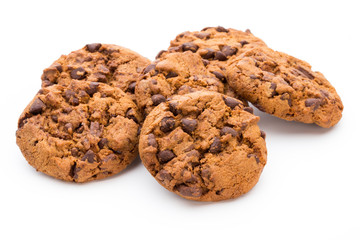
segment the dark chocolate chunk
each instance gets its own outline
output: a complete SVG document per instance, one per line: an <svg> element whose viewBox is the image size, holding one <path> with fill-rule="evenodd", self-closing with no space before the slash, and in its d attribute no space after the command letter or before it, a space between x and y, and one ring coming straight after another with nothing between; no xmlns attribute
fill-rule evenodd
<svg viewBox="0 0 360 240"><path fill-rule="evenodd" d="M171 111L174 115L175 116L177 115L182 111L178 109L177 106L178 104L175 102L171 102L169 103L169 107L170 113Z"/></svg>
<svg viewBox="0 0 360 240"><path fill-rule="evenodd" d="M247 44L248 44L250 43L245 40L241 40L243 41L240 41L241 45L243 46Z"/></svg>
<svg viewBox="0 0 360 240"><path fill-rule="evenodd" d="M206 66L210 63L208 60L207 60L203 59L202 61L205 67Z"/></svg>
<svg viewBox="0 0 360 240"><path fill-rule="evenodd" d="M88 88L85 89L85 90L87 93L88 94L91 96L95 93L97 92L99 84L98 82L91 82L88 87Z"/></svg>
<svg viewBox="0 0 360 240"><path fill-rule="evenodd" d="M223 99L226 105L230 107L232 109L233 109L237 106L240 105L240 102L237 100L233 98L229 97L223 97Z"/></svg>
<svg viewBox="0 0 360 240"><path fill-rule="evenodd" d="M215 54L215 50L214 50L210 48L206 48L205 50L208 51L206 53L201 55L202 58L205 59L209 59L214 58Z"/></svg>
<svg viewBox="0 0 360 240"><path fill-rule="evenodd" d="M185 119L185 118L181 120L182 128L184 131L190 134L191 133L195 130L198 124L198 121L195 119Z"/></svg>
<svg viewBox="0 0 360 240"><path fill-rule="evenodd" d="M166 101L166 99L163 95L159 94L155 94L157 95L153 95L151 98L152 101L154 106L156 106L160 104L161 103Z"/></svg>
<svg viewBox="0 0 360 240"><path fill-rule="evenodd" d="M162 50L156 55L155 59L156 59L160 58L162 54L166 52L166 50Z"/></svg>
<svg viewBox="0 0 360 240"><path fill-rule="evenodd" d="M93 163L96 157L95 153L91 150L88 150L85 154L81 159L81 161L86 161L86 159L89 163Z"/></svg>
<svg viewBox="0 0 360 240"><path fill-rule="evenodd" d="M30 107L29 112L34 115L42 113L43 111L46 107L46 105L38 98L36 98L33 103Z"/></svg>
<svg viewBox="0 0 360 240"><path fill-rule="evenodd" d="M98 143L99 148L102 149L107 145L108 141L108 139L106 138L102 138Z"/></svg>
<svg viewBox="0 0 360 240"><path fill-rule="evenodd" d="M175 122L174 118L170 117L164 117L161 121L160 126L160 130L165 133L169 132L173 130L175 126Z"/></svg>
<svg viewBox="0 0 360 240"><path fill-rule="evenodd" d="M297 69L304 74L307 78L312 79L316 78L309 72L300 66L297 68Z"/></svg>
<svg viewBox="0 0 360 240"><path fill-rule="evenodd" d="M177 156L170 150L163 150L165 151L160 151L157 156L158 156L159 162L163 164L168 162Z"/></svg>
<svg viewBox="0 0 360 240"><path fill-rule="evenodd" d="M178 76L178 74L174 72L169 72L165 77L167 78L165 79L176 77Z"/></svg>
<svg viewBox="0 0 360 240"><path fill-rule="evenodd" d="M266 133L264 131L260 130L260 135L265 141L266 137Z"/></svg>
<svg viewBox="0 0 360 240"><path fill-rule="evenodd" d="M99 43L94 43L92 44L88 44L86 45L86 49L90 52L95 52L99 50L102 45Z"/></svg>
<svg viewBox="0 0 360 240"><path fill-rule="evenodd" d="M215 137L214 140L210 146L209 151L211 153L218 153L220 152L222 148L220 139L217 137Z"/></svg>
<svg viewBox="0 0 360 240"><path fill-rule="evenodd" d="M216 71L211 72L216 76L216 79L217 77L220 81L225 82L226 80L226 78L223 73Z"/></svg>
<svg viewBox="0 0 360 240"><path fill-rule="evenodd" d="M169 172L167 170L163 169L159 171L158 175L160 179L160 180L164 181L166 180L171 181L173 178Z"/></svg>
<svg viewBox="0 0 360 240"><path fill-rule="evenodd" d="M155 70L156 64L151 64L149 65L144 69L143 74L147 74L148 73L152 70Z"/></svg>
<svg viewBox="0 0 360 240"><path fill-rule="evenodd" d="M58 121L58 116L56 115L52 115L51 118L53 121L57 123Z"/></svg>
<svg viewBox="0 0 360 240"><path fill-rule="evenodd" d="M64 126L65 131L71 134L73 131L73 127L72 123L66 123Z"/></svg>
<svg viewBox="0 0 360 240"><path fill-rule="evenodd" d="M256 75L252 74L249 76L251 79L257 79Z"/></svg>
<svg viewBox="0 0 360 240"><path fill-rule="evenodd" d="M227 60L227 58L225 54L220 51L217 51L215 54L214 59L216 60L223 61Z"/></svg>
<svg viewBox="0 0 360 240"><path fill-rule="evenodd" d="M190 51L195 53L198 49L199 47L195 44L191 42L186 43L182 44L182 49L185 53L185 51Z"/></svg>
<svg viewBox="0 0 360 240"><path fill-rule="evenodd" d="M177 188L177 189L181 195L189 197L200 197L203 193L203 191L201 187L193 186L179 185Z"/></svg>
<svg viewBox="0 0 360 240"><path fill-rule="evenodd" d="M71 155L75 157L79 157L78 156L79 151L78 148L75 147L71 149Z"/></svg>
<svg viewBox="0 0 360 240"><path fill-rule="evenodd" d="M219 26L215 28L217 30L215 31L222 32L229 32L229 30L221 26Z"/></svg>
<svg viewBox="0 0 360 240"><path fill-rule="evenodd" d="M252 107L244 107L243 110L248 112L252 114L253 114L254 111Z"/></svg>
<svg viewBox="0 0 360 240"><path fill-rule="evenodd" d="M307 99L305 102L305 106L308 107L313 107L315 111L316 110L318 109L320 105L322 100L317 98L309 98L311 99Z"/></svg>
<svg viewBox="0 0 360 240"><path fill-rule="evenodd" d="M237 48L233 48L230 46L226 46L228 45L224 46L221 50L225 55L226 57L231 56L236 54L238 50Z"/></svg>
<svg viewBox="0 0 360 240"><path fill-rule="evenodd" d="M283 93L280 98L282 100L287 100L288 102L288 104L291 108L292 104L291 98L289 94L289 93Z"/></svg>
<svg viewBox="0 0 360 240"><path fill-rule="evenodd" d="M84 68L80 67L78 68L77 68L73 70L72 70L70 74L71 78L75 79L80 80L84 79L86 76L86 70L85 72Z"/></svg>
<svg viewBox="0 0 360 240"><path fill-rule="evenodd" d="M209 39L211 34L209 33L202 32L198 33L195 33L194 35L199 38L202 39Z"/></svg>
<svg viewBox="0 0 360 240"><path fill-rule="evenodd" d="M273 96L277 95L276 90L277 84L275 83L271 83L270 89L274 90L273 91L271 95L271 97L275 97Z"/></svg>
<svg viewBox="0 0 360 240"><path fill-rule="evenodd" d="M139 123L138 119L135 117L136 114L134 109L130 108L127 110L125 117L126 115L126 118L133 120L135 123Z"/></svg>
<svg viewBox="0 0 360 240"><path fill-rule="evenodd" d="M132 93L134 93L135 92L136 82L133 82L129 84L127 90L128 91Z"/></svg>
<svg viewBox="0 0 360 240"><path fill-rule="evenodd" d="M238 132L234 129L230 127L224 126L226 127L223 127L220 131L220 135L223 135L230 134L234 137L238 136Z"/></svg>
<svg viewBox="0 0 360 240"><path fill-rule="evenodd" d="M156 140L155 135L151 133L151 134L148 135L148 145L153 147L156 148L158 147L158 144Z"/></svg>

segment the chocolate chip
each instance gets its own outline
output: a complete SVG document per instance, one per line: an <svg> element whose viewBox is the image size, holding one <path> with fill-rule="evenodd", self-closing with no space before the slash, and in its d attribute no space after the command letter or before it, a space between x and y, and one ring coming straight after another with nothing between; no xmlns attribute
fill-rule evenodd
<svg viewBox="0 0 360 240"><path fill-rule="evenodd" d="M128 92L133 93L135 92L136 82L133 82L129 84L127 90Z"/></svg>
<svg viewBox="0 0 360 240"><path fill-rule="evenodd" d="M313 107L315 111L316 110L319 108L319 107L321 103L321 99L315 98L309 98L311 99L307 99L305 102L305 106L308 107Z"/></svg>
<svg viewBox="0 0 360 240"><path fill-rule="evenodd" d="M297 68L297 69L304 74L307 78L312 79L316 78L309 72L300 66Z"/></svg>
<svg viewBox="0 0 360 240"><path fill-rule="evenodd" d="M153 95L151 98L152 101L154 106L156 106L160 104L161 103L166 101L166 99L163 95L159 94L155 94L157 95Z"/></svg>
<svg viewBox="0 0 360 240"><path fill-rule="evenodd" d="M221 81L224 82L226 81L226 77L221 72L215 71L213 72L212 72L216 77L217 78Z"/></svg>
<svg viewBox="0 0 360 240"><path fill-rule="evenodd" d="M138 121L136 117L135 118L136 113L134 109L130 108L129 108L126 113L125 117L132 120L136 123L138 123Z"/></svg>
<svg viewBox="0 0 360 240"><path fill-rule="evenodd" d="M148 137L148 145L153 147L156 148L158 147L158 143L157 142L154 134L149 134Z"/></svg>
<svg viewBox="0 0 360 240"><path fill-rule="evenodd" d="M266 133L264 131L260 130L260 135L265 141L266 137Z"/></svg>
<svg viewBox="0 0 360 240"><path fill-rule="evenodd" d="M238 136L238 132L234 129L230 127L224 126L226 127L223 127L220 131L220 135L223 135L230 134L234 137Z"/></svg>
<svg viewBox="0 0 360 240"><path fill-rule="evenodd" d="M71 74L71 78L75 79L80 80L84 79L86 76L86 70L85 72L84 68L80 67L78 68L77 68L71 71L70 76Z"/></svg>
<svg viewBox="0 0 360 240"><path fill-rule="evenodd" d="M46 107L46 105L38 98L36 98L30 107L29 112L34 115L42 113L43 111Z"/></svg>
<svg viewBox="0 0 360 240"><path fill-rule="evenodd" d="M65 131L69 133L70 135L73 131L73 127L72 123L66 123L64 126Z"/></svg>
<svg viewBox="0 0 360 240"><path fill-rule="evenodd" d="M99 50L102 45L99 43L95 43L91 44L87 44L86 47L89 52L95 52Z"/></svg>
<svg viewBox="0 0 360 240"><path fill-rule="evenodd" d="M100 122L91 122L90 125L90 134L96 136L100 137L99 136L101 135L102 131L101 127L99 123Z"/></svg>
<svg viewBox="0 0 360 240"><path fill-rule="evenodd" d="M273 96L277 95L276 90L277 84L275 83L271 83L270 89L274 90L273 91L271 95L271 97L275 97Z"/></svg>
<svg viewBox="0 0 360 240"><path fill-rule="evenodd" d="M52 115L51 118L53 121L57 123L58 121L58 116L56 115Z"/></svg>
<svg viewBox="0 0 360 240"><path fill-rule="evenodd" d="M227 60L227 58L225 54L220 51L217 51L215 54L214 59L216 60L223 61Z"/></svg>
<svg viewBox="0 0 360 240"><path fill-rule="evenodd" d="M233 98L229 97L223 97L223 99L226 105L230 107L232 109L233 109L241 103L237 100Z"/></svg>
<svg viewBox="0 0 360 240"><path fill-rule="evenodd" d="M246 33L250 33L251 35L251 30L250 29L246 29L245 31Z"/></svg>
<svg viewBox="0 0 360 240"><path fill-rule="evenodd" d="M102 149L107 145L108 141L108 139L106 138L102 138L98 143L99 148Z"/></svg>
<svg viewBox="0 0 360 240"><path fill-rule="evenodd" d="M247 157L250 158L254 157L257 163L261 162L260 161L256 154L248 154Z"/></svg>
<svg viewBox="0 0 360 240"><path fill-rule="evenodd" d="M195 33L194 35L199 38L202 39L209 39L211 34L209 33L199 32L201 33Z"/></svg>
<svg viewBox="0 0 360 240"><path fill-rule="evenodd" d="M170 117L164 117L161 121L160 126L160 130L165 133L169 132L173 130L175 126L175 122L174 118Z"/></svg>
<svg viewBox="0 0 360 240"><path fill-rule="evenodd" d="M257 79L256 75L252 74L249 76L251 79Z"/></svg>
<svg viewBox="0 0 360 240"><path fill-rule="evenodd" d="M162 54L166 52L166 50L162 50L156 55L155 59L156 59L160 58Z"/></svg>
<svg viewBox="0 0 360 240"><path fill-rule="evenodd" d="M215 137L214 140L210 146L209 151L211 153L218 153L220 152L222 148L220 139L217 137Z"/></svg>
<svg viewBox="0 0 360 240"><path fill-rule="evenodd" d="M200 56L204 59L209 59L214 58L215 54L215 50L214 50L210 48L207 48L203 50L206 50L206 53L205 53Z"/></svg>
<svg viewBox="0 0 360 240"><path fill-rule="evenodd" d="M174 72L169 72L165 77L167 78L165 79L176 77L178 76L178 74Z"/></svg>
<svg viewBox="0 0 360 240"><path fill-rule="evenodd" d="M244 107L243 110L248 112L252 114L253 114L254 111L252 107Z"/></svg>
<svg viewBox="0 0 360 240"><path fill-rule="evenodd" d="M169 108L170 112L171 112L175 115L174 116L178 115L181 111L177 108L178 104L179 103L174 102L170 102L169 104Z"/></svg>
<svg viewBox="0 0 360 240"><path fill-rule="evenodd" d="M88 88L85 89L86 93L90 95L91 96L95 93L97 92L99 84L98 82L91 82L88 87Z"/></svg>
<svg viewBox="0 0 360 240"><path fill-rule="evenodd" d="M81 124L76 128L75 132L81 134L84 130L84 126Z"/></svg>
<svg viewBox="0 0 360 240"><path fill-rule="evenodd" d="M248 44L250 43L245 40L241 40L243 41L240 41L240 44L243 46L247 44Z"/></svg>
<svg viewBox="0 0 360 240"><path fill-rule="evenodd" d="M166 180L171 181L173 178L167 170L163 169L161 170L160 170L158 174L159 174L159 178L163 181Z"/></svg>
<svg viewBox="0 0 360 240"><path fill-rule="evenodd" d="M206 66L210 63L208 60L207 60L203 59L202 61L205 67Z"/></svg>
<svg viewBox="0 0 360 240"><path fill-rule="evenodd" d="M205 31L209 29L213 28L215 27L206 27L204 28L200 31Z"/></svg>
<svg viewBox="0 0 360 240"><path fill-rule="evenodd" d="M181 120L182 128L182 129L186 132L190 134L191 133L195 130L198 124L198 121L194 119L183 119Z"/></svg>
<svg viewBox="0 0 360 240"><path fill-rule="evenodd" d="M236 54L238 50L237 48L233 48L229 46L225 45L227 46L224 46L221 50L225 55L226 57L231 56Z"/></svg>
<svg viewBox="0 0 360 240"><path fill-rule="evenodd" d="M64 70L63 69L62 65L58 64L60 63L56 63L53 65L60 73Z"/></svg>
<svg viewBox="0 0 360 240"><path fill-rule="evenodd" d="M165 151L160 151L157 156L158 156L159 162L163 164L168 162L177 156L170 150L163 150Z"/></svg>
<svg viewBox="0 0 360 240"><path fill-rule="evenodd" d="M155 70L156 64L151 64L149 65L144 69L143 74L146 74L153 70Z"/></svg>
<svg viewBox="0 0 360 240"><path fill-rule="evenodd" d="M292 104L291 98L289 93L283 93L280 98L282 100L287 100L288 102L288 104L291 108Z"/></svg>
<svg viewBox="0 0 360 240"><path fill-rule="evenodd" d="M194 53L198 50L199 47L195 44L191 42L186 43L182 44L182 49L185 53L185 51L190 51Z"/></svg>
<svg viewBox="0 0 360 240"><path fill-rule="evenodd" d="M203 191L201 187L191 186L181 185L177 187L177 189L181 195L189 197L200 197L203 193Z"/></svg>
<svg viewBox="0 0 360 240"><path fill-rule="evenodd" d="M89 163L93 163L95 159L96 155L95 154L92 150L88 150L85 154L81 159L81 161L86 161L86 159Z"/></svg>
<svg viewBox="0 0 360 240"><path fill-rule="evenodd" d="M215 28L216 31L221 32L229 32L229 30L221 26L219 26Z"/></svg>
<svg viewBox="0 0 360 240"><path fill-rule="evenodd" d="M71 155L74 157L78 157L79 150L77 150L79 149L75 147L71 149Z"/></svg>

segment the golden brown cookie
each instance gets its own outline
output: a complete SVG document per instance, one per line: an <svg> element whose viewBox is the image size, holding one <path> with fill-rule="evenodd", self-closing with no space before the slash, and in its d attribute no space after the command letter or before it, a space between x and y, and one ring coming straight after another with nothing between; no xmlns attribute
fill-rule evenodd
<svg viewBox="0 0 360 240"><path fill-rule="evenodd" d="M56 85L41 89L35 97L25 109L20 117L16 134L17 143L26 159L35 169L53 177L67 181L84 182L107 177L118 173L131 163L138 153L138 130L141 117L136 105L127 94L118 88L111 87L103 83L76 80L72 80L68 86Z"/></svg>
<svg viewBox="0 0 360 240"><path fill-rule="evenodd" d="M139 152L144 165L160 184L170 191L188 199L200 201L218 201L237 197L249 191L257 182L266 163L267 153L265 141L265 134L259 128L257 124L259 117L253 115L250 108L243 105L241 101L215 92L203 91L199 91L188 94L173 96L169 101L163 102L151 111L145 121L140 135Z"/></svg>
<svg viewBox="0 0 360 240"><path fill-rule="evenodd" d="M43 71L42 80L42 86L44 87L49 86L54 84L67 85L73 80L89 81L106 83L119 88L130 95L134 99L135 84L141 72L150 62L149 60L137 53L123 47L117 46L118 45L94 43L95 44L88 44L81 49L74 51L67 55L63 55L50 66Z"/></svg>
<svg viewBox="0 0 360 240"><path fill-rule="evenodd" d="M321 73L312 71L311 67L308 63L283 53L275 51L265 47L252 49L231 60L227 69L227 73L229 85L239 93L243 97L252 103L262 111L269 113L283 119L293 121L298 121L306 123L314 123L322 127L328 128L334 125L341 119L343 107L341 100L335 89Z"/></svg>
<svg viewBox="0 0 360 240"><path fill-rule="evenodd" d="M227 86L223 86L224 77L225 76L217 72L212 73L207 70L200 56L189 51L181 53L174 53L164 52L161 57L145 68L144 72L135 89L136 100L140 109L141 109L147 114L155 107L166 100L167 97L178 94L184 94L204 89L217 92L230 94L234 96L237 95Z"/></svg>

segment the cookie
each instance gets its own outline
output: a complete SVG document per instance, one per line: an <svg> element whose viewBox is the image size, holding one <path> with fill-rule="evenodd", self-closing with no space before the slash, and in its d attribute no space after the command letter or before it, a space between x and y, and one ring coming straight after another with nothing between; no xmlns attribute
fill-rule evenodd
<svg viewBox="0 0 360 240"><path fill-rule="evenodd" d="M17 143L27 161L37 170L55 178L67 181L84 182L107 177L118 173L131 163L138 153L138 132L139 124L142 120L136 105L127 94L118 88L111 87L103 83L76 80L72 80L68 86L56 85L41 89L20 116L16 138Z"/></svg>
<svg viewBox="0 0 360 240"><path fill-rule="evenodd" d="M289 121L297 121L307 123L314 123L322 127L328 128L334 125L341 119L342 115L343 105L340 98L335 89L321 73L312 71L311 67L308 63L283 53L265 47L252 49L231 60L227 69L228 83L233 88L243 97L255 105L260 110Z"/></svg>
<svg viewBox="0 0 360 240"><path fill-rule="evenodd" d="M189 51L181 53L172 53L166 52L161 55L163 56L145 68L143 74L136 87L135 92L137 103L140 109L146 114L150 113L150 111L162 102L166 101L167 98L173 95L180 94L184 94L204 89L217 92L223 93L225 92L234 95L236 94L230 90L228 86L224 86L224 75L218 72L212 73L207 70L200 56Z"/></svg>
<svg viewBox="0 0 360 240"><path fill-rule="evenodd" d="M250 107L245 107L242 102L230 97L215 92L205 91L197 91L189 94L173 96L169 101L163 102L153 109L147 117L142 128L140 136L139 149L140 156L144 165L151 174L162 186L186 199L201 201L216 201L234 198L246 193L255 186L266 163L267 155L264 132L260 131L257 124L259 117L253 115Z"/></svg>
<svg viewBox="0 0 360 240"><path fill-rule="evenodd" d="M116 45L95 43L93 44L88 44L80 50L74 51L67 55L63 55L48 68L44 70L41 78L42 80L42 86L45 87L55 84L66 86L73 80L108 83L108 84L119 88L130 95L134 99L135 84L141 72L146 66L150 64L149 60L137 53L125 48Z"/></svg>

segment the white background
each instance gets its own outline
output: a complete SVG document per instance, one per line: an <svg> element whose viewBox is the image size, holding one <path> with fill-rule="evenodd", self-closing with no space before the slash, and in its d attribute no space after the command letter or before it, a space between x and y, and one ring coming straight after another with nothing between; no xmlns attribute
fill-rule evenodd
<svg viewBox="0 0 360 240"><path fill-rule="evenodd" d="M0 109L1 114L0 221L0 239L220 239L360 239L360 165L359 146L360 32L359 28L360 18L358 1L250 1L154 1L72 1L0 1L0 76L1 80ZM249 29L274 49L293 55L312 64L314 69L322 72L336 88L343 101L345 108L341 122L330 130L311 125L284 121L256 111L262 117L259 124L267 134L268 162L258 184L247 194L234 200L212 203L202 203L185 200L161 187L151 176L138 159L125 171L109 179L83 184L68 183L56 180L36 171L28 165L15 143L15 134L18 116L40 87L40 78L42 71L61 55L93 42L112 43L124 46L138 52L151 59L162 49L167 49L170 40L185 30L199 30L205 27L220 25L242 30Z"/></svg>

